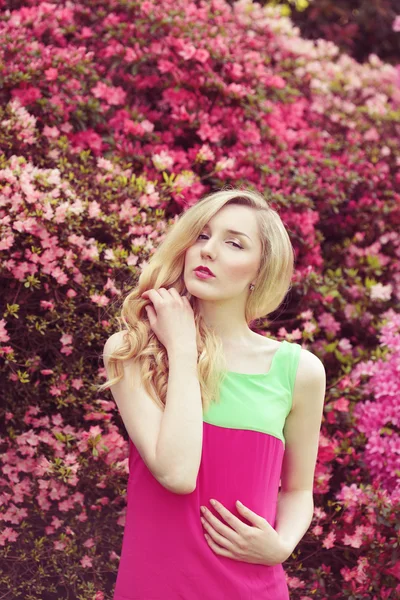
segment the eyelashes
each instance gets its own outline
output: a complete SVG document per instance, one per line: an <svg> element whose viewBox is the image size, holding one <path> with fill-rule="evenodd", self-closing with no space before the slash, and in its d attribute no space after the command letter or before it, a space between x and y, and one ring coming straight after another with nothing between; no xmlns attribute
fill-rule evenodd
<svg viewBox="0 0 400 600"><path fill-rule="evenodd" d="M236 247L240 249L243 249L243 247L236 243L232 241L227 243L231 243ZM198 237L199 240L201 236L206 236L206 234L200 234Z"/></svg>

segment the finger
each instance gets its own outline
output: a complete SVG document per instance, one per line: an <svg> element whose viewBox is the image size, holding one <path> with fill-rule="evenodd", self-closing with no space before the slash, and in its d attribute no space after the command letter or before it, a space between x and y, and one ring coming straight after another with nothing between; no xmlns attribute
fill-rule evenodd
<svg viewBox="0 0 400 600"><path fill-rule="evenodd" d="M264 527L266 524L270 525L267 520L251 510L247 507L237 501L236 506L239 512L250 522L259 527Z"/></svg>
<svg viewBox="0 0 400 600"><path fill-rule="evenodd" d="M174 298L178 300L183 301L183 298L175 288L171 287L168 291L170 295Z"/></svg>
<svg viewBox="0 0 400 600"><path fill-rule="evenodd" d="M142 294L142 298L150 300L157 309L157 303L159 306L159 304L162 299L161 295L159 294L158 290L153 289L149 289L151 290L148 290Z"/></svg>
<svg viewBox="0 0 400 600"><path fill-rule="evenodd" d="M203 517L205 521L209 525L211 529L215 530L216 532L232 542L237 538L237 533L233 531L234 530L223 523L208 510L203 513Z"/></svg>
<svg viewBox="0 0 400 600"><path fill-rule="evenodd" d="M209 546L216 554L230 558L234 560L239 560L235 555L233 552L231 552L225 548L218 545L212 538L209 534L205 534L205 538Z"/></svg>
<svg viewBox="0 0 400 600"><path fill-rule="evenodd" d="M140 295L140 298L148 299L151 291L152 291L151 289L143 291Z"/></svg>
<svg viewBox="0 0 400 600"><path fill-rule="evenodd" d="M238 518L234 515L220 503L217 501L215 501L214 508L228 524L231 528L241 535L245 532L245 529L249 526L244 523Z"/></svg>
<svg viewBox="0 0 400 600"><path fill-rule="evenodd" d="M166 299L168 299L170 295L168 290L165 288L161 287L156 290L161 298Z"/></svg>
<svg viewBox="0 0 400 600"><path fill-rule="evenodd" d="M147 305L148 306L145 306L146 313L148 317L151 326L152 325L153 325L156 319L156 315L157 316L154 310L151 306Z"/></svg>
<svg viewBox="0 0 400 600"><path fill-rule="evenodd" d="M227 550L232 550L234 546L234 542L224 535L220 533L215 529L206 521L204 519L203 526L207 535L208 533L209 538L221 547Z"/></svg>

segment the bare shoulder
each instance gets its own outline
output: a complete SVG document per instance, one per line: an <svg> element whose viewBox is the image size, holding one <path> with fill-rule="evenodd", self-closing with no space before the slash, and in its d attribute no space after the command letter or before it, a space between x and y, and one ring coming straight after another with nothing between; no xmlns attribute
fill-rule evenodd
<svg viewBox="0 0 400 600"><path fill-rule="evenodd" d="M113 333L107 338L106 343L110 342L109 345L112 346L117 346L117 347L123 343L126 332L125 330L120 330L122 331L117 331Z"/></svg>
<svg viewBox="0 0 400 600"><path fill-rule="evenodd" d="M325 376L325 368L322 362L317 355L306 349L301 347L298 369L298 373L302 378L307 377L311 375L315 377Z"/></svg>
<svg viewBox="0 0 400 600"><path fill-rule="evenodd" d="M120 348L124 345L124 340L126 331L122 330L114 333L109 336L106 341L104 345L103 352L103 358L106 360L111 353Z"/></svg>
<svg viewBox="0 0 400 600"><path fill-rule="evenodd" d="M315 404L319 404L323 403L326 385L326 373L325 368L321 360L314 354L305 348L301 348L299 360L294 387L293 396L292 410L296 407L307 401Z"/></svg>

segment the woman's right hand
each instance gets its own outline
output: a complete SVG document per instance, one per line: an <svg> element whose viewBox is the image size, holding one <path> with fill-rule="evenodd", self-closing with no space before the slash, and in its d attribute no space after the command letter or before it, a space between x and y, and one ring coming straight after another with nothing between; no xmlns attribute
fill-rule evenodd
<svg viewBox="0 0 400 600"><path fill-rule="evenodd" d="M160 342L164 345L168 352L179 350L186 350L190 351L191 347L197 350L196 333L196 329L193 310L186 296L181 296L175 288L160 288L147 290L141 294L141 298L149 299L153 305L144 306L148 316L150 326Z"/></svg>

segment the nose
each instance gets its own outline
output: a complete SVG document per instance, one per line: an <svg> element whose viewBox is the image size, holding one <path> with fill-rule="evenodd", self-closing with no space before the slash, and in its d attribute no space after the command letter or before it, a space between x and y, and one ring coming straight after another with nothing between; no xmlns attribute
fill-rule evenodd
<svg viewBox="0 0 400 600"><path fill-rule="evenodd" d="M205 243L202 245L201 252L201 256L202 258L207 256L208 257L212 259L215 257L215 254L213 250L212 251L212 246L210 246L210 239L206 240L205 239Z"/></svg>

